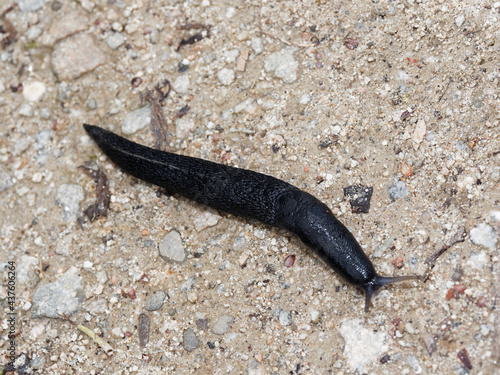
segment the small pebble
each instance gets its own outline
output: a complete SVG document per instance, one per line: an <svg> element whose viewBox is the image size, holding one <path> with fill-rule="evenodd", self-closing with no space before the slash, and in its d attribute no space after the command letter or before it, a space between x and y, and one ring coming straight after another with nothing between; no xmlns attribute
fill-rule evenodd
<svg viewBox="0 0 500 375"><path fill-rule="evenodd" d="M23 12L33 12L41 8L46 4L47 0L18 0L17 3L19 7L19 9Z"/></svg>
<svg viewBox="0 0 500 375"><path fill-rule="evenodd" d="M160 255L163 259L171 261L180 263L185 261L186 255L182 242L181 235L175 230L173 230L163 237L159 245L159 251Z"/></svg>
<svg viewBox="0 0 500 375"><path fill-rule="evenodd" d="M125 38L121 33L117 32L115 32L106 38L105 40L108 47L114 50L118 49L119 47L125 43Z"/></svg>
<svg viewBox="0 0 500 375"><path fill-rule="evenodd" d="M80 213L80 208L79 204L84 198L84 193L82 187L78 185L72 184L62 184L58 189L56 195L55 203L63 209L63 220L66 222L72 221L76 221Z"/></svg>
<svg viewBox="0 0 500 375"><path fill-rule="evenodd" d="M199 232L209 227L216 226L221 217L216 210L209 208L205 209L207 210L199 211L193 219L193 223L197 232Z"/></svg>
<svg viewBox="0 0 500 375"><path fill-rule="evenodd" d="M310 95L308 94L304 94L301 96L300 103L300 104L305 105L309 103L312 99Z"/></svg>
<svg viewBox="0 0 500 375"><path fill-rule="evenodd" d="M139 340L140 346L144 347L149 341L150 329L150 320L149 316L145 313L141 313L139 316L139 324L138 328Z"/></svg>
<svg viewBox="0 0 500 375"><path fill-rule="evenodd" d="M495 231L492 227L485 223L481 223L470 231L470 239L474 244L483 246L491 250L495 250L497 240Z"/></svg>
<svg viewBox="0 0 500 375"><path fill-rule="evenodd" d="M42 97L46 90L46 87L44 83L39 81L34 81L25 85L23 91L23 95L27 100L31 102L35 102L37 101Z"/></svg>
<svg viewBox="0 0 500 375"><path fill-rule="evenodd" d="M389 187L388 192L391 200L394 201L397 199L401 199L409 193L409 190L407 186L404 182L400 180L397 180Z"/></svg>
<svg viewBox="0 0 500 375"><path fill-rule="evenodd" d="M196 325L202 330L207 330L208 326L208 319L201 319L201 318L196 320Z"/></svg>
<svg viewBox="0 0 500 375"><path fill-rule="evenodd" d="M253 37L251 41L251 47L255 54L258 55L262 53L263 49L263 43L261 39L262 38L254 37Z"/></svg>
<svg viewBox="0 0 500 375"><path fill-rule="evenodd" d="M2 166L0 166L0 192L2 192L7 190L14 184L14 180L5 170L4 171Z"/></svg>
<svg viewBox="0 0 500 375"><path fill-rule="evenodd" d="M192 131L196 127L195 123L191 118L183 117L184 118L177 119L175 123L176 137L179 139L181 139L189 137Z"/></svg>
<svg viewBox="0 0 500 375"><path fill-rule="evenodd" d="M32 107L31 105L27 103L23 103L19 108L19 114L26 117L32 117L34 116L34 112Z"/></svg>
<svg viewBox="0 0 500 375"><path fill-rule="evenodd" d="M212 328L212 332L217 335L222 335L228 332L230 328L234 322L234 317L232 316L227 315L223 315L217 319Z"/></svg>
<svg viewBox="0 0 500 375"><path fill-rule="evenodd" d="M102 52L95 44L93 38L90 34L80 33L64 39L56 44L51 59L54 71L60 80L71 80L76 78L87 72L91 71L106 62L106 57Z"/></svg>
<svg viewBox="0 0 500 375"><path fill-rule="evenodd" d="M250 114L254 114L256 112L257 106L254 99L253 98L249 98L234 107L234 113L239 113L244 111Z"/></svg>
<svg viewBox="0 0 500 375"><path fill-rule="evenodd" d="M298 76L298 72L299 64L295 59L294 55L297 50L297 47L285 47L279 51L271 54L265 59L264 64L264 69L268 72L273 73L275 77L282 79L286 83L291 83L297 80Z"/></svg>
<svg viewBox="0 0 500 375"><path fill-rule="evenodd" d="M51 283L39 285L33 293L32 300L32 317L42 317L65 319L80 310L84 298L83 289L83 280L76 267L71 266L66 272L55 281Z"/></svg>
<svg viewBox="0 0 500 375"><path fill-rule="evenodd" d="M129 135L133 134L138 131L149 126L151 122L151 108L149 104L145 106L140 108L129 113L125 118L122 125L121 129L124 134Z"/></svg>
<svg viewBox="0 0 500 375"><path fill-rule="evenodd" d="M187 293L193 289L195 285L196 277L194 276L190 276L180 287L180 291L186 293Z"/></svg>
<svg viewBox="0 0 500 375"><path fill-rule="evenodd" d="M186 74L180 76L176 78L171 87L175 90L174 91L181 94L185 94L189 92L190 83L190 79L188 75Z"/></svg>
<svg viewBox="0 0 500 375"><path fill-rule="evenodd" d="M217 73L217 77L220 83L224 85L229 85L233 82L235 78L235 74L234 70L226 68L223 68Z"/></svg>
<svg viewBox="0 0 500 375"><path fill-rule="evenodd" d="M189 292L187 298L189 302L194 303L196 302L198 298L196 293L194 292Z"/></svg>
<svg viewBox="0 0 500 375"><path fill-rule="evenodd" d="M282 310L284 309L280 310L278 319L281 326L288 326L292 324L292 315L290 311L284 310Z"/></svg>
<svg viewBox="0 0 500 375"><path fill-rule="evenodd" d="M201 344L199 340L192 329L186 329L183 334L183 346L186 351L190 352L200 347Z"/></svg>
<svg viewBox="0 0 500 375"><path fill-rule="evenodd" d="M148 311L154 311L158 310L163 306L164 302L167 297L167 293L161 290L154 293L153 293L146 303L145 308Z"/></svg>

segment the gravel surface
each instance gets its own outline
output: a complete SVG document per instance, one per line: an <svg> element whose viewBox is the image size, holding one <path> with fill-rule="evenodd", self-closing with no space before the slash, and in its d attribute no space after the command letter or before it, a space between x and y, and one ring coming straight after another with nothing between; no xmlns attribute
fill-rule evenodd
<svg viewBox="0 0 500 375"><path fill-rule="evenodd" d="M192 0L71 1L19 0L11 9L5 1L0 7L0 267L0 309L9 313L9 266L16 265L15 346L17 372L48 374L421 374L494 374L500 360L500 253L499 31L500 3L476 0L278 1ZM171 151L270 174L298 186L324 201L355 235L382 275L429 274L427 282L408 282L383 288L374 296L369 313L364 312L364 295L343 281L289 233L211 210L127 176L110 162L84 132L83 123L96 124L149 147L155 144L145 90L164 86L167 79L173 89L163 103ZM107 215L91 222L82 212L96 201L96 182L77 167L92 159L109 178L110 208ZM372 191L369 208L354 211L350 201L360 198L343 192L356 184ZM0 329L0 366L7 366L10 325L4 317ZM442 249L435 262L425 260Z"/></svg>

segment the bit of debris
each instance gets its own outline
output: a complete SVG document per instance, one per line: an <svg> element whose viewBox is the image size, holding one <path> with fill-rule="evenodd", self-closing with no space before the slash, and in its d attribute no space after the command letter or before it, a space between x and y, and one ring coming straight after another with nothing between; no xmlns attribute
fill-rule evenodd
<svg viewBox="0 0 500 375"><path fill-rule="evenodd" d="M138 325L139 340L140 346L144 347L149 342L150 326L150 320L149 316L145 313L141 313L139 316L139 327Z"/></svg>
<svg viewBox="0 0 500 375"><path fill-rule="evenodd" d="M456 244L464 241L467 234L464 227L460 227L454 234L445 244L441 249L430 256L423 262L429 266L429 270L433 268L437 259L448 249L452 246Z"/></svg>
<svg viewBox="0 0 500 375"><path fill-rule="evenodd" d="M245 71L247 60L248 62L249 54L250 49L246 47L241 50L240 54L237 59L236 64L236 69L239 71Z"/></svg>
<svg viewBox="0 0 500 375"><path fill-rule="evenodd" d="M151 128L155 138L155 148L163 151L167 150L168 145L167 128L167 122L165 118L164 113L161 107L161 103L167 98L171 89L170 81L166 80L156 85L153 90L146 90L146 100L151 104Z"/></svg>
<svg viewBox="0 0 500 375"><path fill-rule="evenodd" d="M359 44L358 40L356 38L352 38L352 37L350 38L346 38L344 41L344 46L350 50L353 50L357 48Z"/></svg>
<svg viewBox="0 0 500 375"><path fill-rule="evenodd" d="M296 255L292 255L294 254L287 256L284 261L284 266L287 268L291 268L294 264L296 259Z"/></svg>
<svg viewBox="0 0 500 375"><path fill-rule="evenodd" d="M96 184L95 191L96 189L96 202L88 207L84 212L84 213L92 222L102 217L107 217L107 213L110 207L111 197L109 190L109 183L106 174L99 168L95 162L89 161L80 166L86 175L92 178Z"/></svg>
<svg viewBox="0 0 500 375"><path fill-rule="evenodd" d="M15 9L15 5L12 5L6 9L0 16L0 22L4 23L0 27L0 34L7 34L1 39L0 44L3 50L14 42L17 34L17 32L13 25L6 16L10 12Z"/></svg>
<svg viewBox="0 0 500 375"><path fill-rule="evenodd" d="M373 192L373 187L368 187L360 184L344 187L344 196L350 200L351 209L353 213L368 213L370 208L370 203Z"/></svg>
<svg viewBox="0 0 500 375"><path fill-rule="evenodd" d="M86 327L78 324L77 328L81 331L87 335L97 343L106 353L106 354L110 355L113 353L113 349L110 344L105 341L100 337L96 335L93 331Z"/></svg>
<svg viewBox="0 0 500 375"><path fill-rule="evenodd" d="M203 31L190 36L191 37L181 39L176 48L175 49L177 52L183 45L190 45L202 40L202 39L210 37L210 31L211 25L206 25L199 23L187 23L182 26L178 29L181 30L202 29Z"/></svg>

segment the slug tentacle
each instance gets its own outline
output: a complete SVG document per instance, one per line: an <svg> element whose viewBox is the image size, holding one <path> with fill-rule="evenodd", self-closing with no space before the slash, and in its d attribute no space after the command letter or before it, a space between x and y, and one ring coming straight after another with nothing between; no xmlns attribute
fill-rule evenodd
<svg viewBox="0 0 500 375"><path fill-rule="evenodd" d="M335 217L327 206L316 198L292 185L274 177L248 170L228 166L200 159L152 149L138 144L98 127L85 124L84 128L101 149L115 164L128 173L147 182L163 187L172 192L219 210L235 215L258 220L264 223L289 230L311 248L334 270L348 282L365 290L365 310L368 311L370 300L374 292L383 286L392 283L412 279L423 279L419 276L383 277L377 274L372 263L348 229Z"/></svg>
<svg viewBox="0 0 500 375"><path fill-rule="evenodd" d="M365 311L368 312L369 310L369 306L371 298L373 295L373 293L382 287L394 283L401 282L409 280L422 280L425 278L420 275L411 275L401 276L387 277L376 275L371 281L364 285L362 287L365 293Z"/></svg>

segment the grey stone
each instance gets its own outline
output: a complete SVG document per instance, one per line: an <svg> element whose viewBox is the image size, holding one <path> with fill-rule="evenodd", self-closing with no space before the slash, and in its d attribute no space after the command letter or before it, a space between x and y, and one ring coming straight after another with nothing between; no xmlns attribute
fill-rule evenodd
<svg viewBox="0 0 500 375"><path fill-rule="evenodd" d="M281 326L288 326L292 324L292 315L290 311L281 309L283 310L280 310L278 319Z"/></svg>
<svg viewBox="0 0 500 375"><path fill-rule="evenodd" d="M43 369L45 366L46 359L45 356L38 356L34 358L33 358L31 362L31 365L32 369L39 370Z"/></svg>
<svg viewBox="0 0 500 375"><path fill-rule="evenodd" d="M391 200L394 201L397 199L403 198L405 196L409 193L409 190L407 186L404 182L400 180L397 180L389 187L388 192Z"/></svg>
<svg viewBox="0 0 500 375"><path fill-rule="evenodd" d="M75 221L78 217L80 209L79 204L84 198L84 194L83 190L80 185L70 184L62 184L58 189L56 194L56 198L55 203L63 209L63 218L64 222Z"/></svg>
<svg viewBox="0 0 500 375"><path fill-rule="evenodd" d="M273 53L266 58L264 62L264 68L267 72L271 72L278 78L282 79L286 83L291 83L297 80L299 64L295 59L294 54L298 49L295 47L286 47L278 51Z"/></svg>
<svg viewBox="0 0 500 375"><path fill-rule="evenodd" d="M56 318L64 318L73 314L80 310L84 298L83 293L83 282L76 267L72 266L57 280L52 283L41 285L34 291L32 299L32 316L35 318L41 317Z"/></svg>
<svg viewBox="0 0 500 375"><path fill-rule="evenodd" d="M158 310L162 307L167 296L166 292L159 290L161 291L156 291L148 300L145 305L145 309L149 311L154 311Z"/></svg>
<svg viewBox="0 0 500 375"><path fill-rule="evenodd" d="M106 43L108 47L114 50L118 49L119 47L125 43L125 38L121 33L117 32L115 32L106 38Z"/></svg>
<svg viewBox="0 0 500 375"><path fill-rule="evenodd" d="M150 125L151 121L151 108L149 104L145 106L140 108L129 113L125 118L123 122L121 130L125 134L130 135Z"/></svg>
<svg viewBox="0 0 500 375"><path fill-rule="evenodd" d="M201 344L199 340L192 329L186 329L183 334L183 347L189 352L190 352L200 347L200 343Z"/></svg>
<svg viewBox="0 0 500 375"><path fill-rule="evenodd" d="M36 153L36 164L39 166L43 166L46 162L49 155L49 150L53 137L54 132L50 129L46 129L38 133L35 137L36 147L35 145Z"/></svg>
<svg viewBox="0 0 500 375"><path fill-rule="evenodd" d="M164 237L160 243L159 248L160 255L163 259L180 263L186 260L186 254L182 242L181 235L175 230L173 230L166 235Z"/></svg>
<svg viewBox="0 0 500 375"><path fill-rule="evenodd" d="M105 63L105 56L95 44L92 38L89 34L80 33L65 39L57 44L52 54L52 62L53 70L60 80L72 80L88 72Z"/></svg>
<svg viewBox="0 0 500 375"><path fill-rule="evenodd" d="M4 170L2 166L0 166L0 192L2 192L8 190L14 183L14 179Z"/></svg>
<svg viewBox="0 0 500 375"><path fill-rule="evenodd" d="M215 323L212 328L212 332L217 335L222 335L228 332L230 328L234 322L234 318L233 316L225 315L220 316Z"/></svg>

